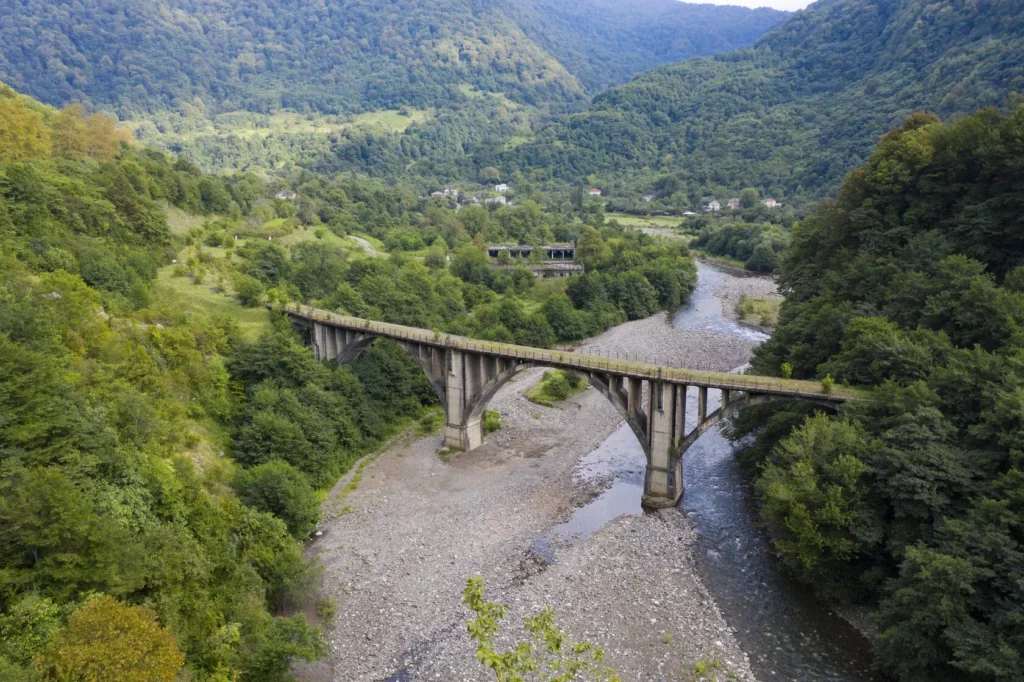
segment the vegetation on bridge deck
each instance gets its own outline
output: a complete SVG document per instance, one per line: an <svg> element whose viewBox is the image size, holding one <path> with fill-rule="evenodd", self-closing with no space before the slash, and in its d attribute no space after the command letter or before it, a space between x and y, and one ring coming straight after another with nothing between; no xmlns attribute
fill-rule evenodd
<svg viewBox="0 0 1024 682"><path fill-rule="evenodd" d="M637 361L580 354L566 351L549 350L481 340L433 331L374 321L337 314L326 310L290 305L277 308L289 315L355 331L393 339L408 340L439 346L517 358L548 365L611 373L635 377L663 380L683 384L731 390L747 391L842 402L865 398L864 393L844 386L827 388L820 382L785 379L775 377L711 372L655 365Z"/></svg>

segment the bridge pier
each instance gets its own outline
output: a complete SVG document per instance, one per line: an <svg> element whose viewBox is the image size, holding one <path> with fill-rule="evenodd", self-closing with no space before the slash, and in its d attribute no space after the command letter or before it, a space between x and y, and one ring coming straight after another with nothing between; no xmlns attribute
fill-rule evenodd
<svg viewBox="0 0 1024 682"><path fill-rule="evenodd" d="M482 362L479 356L471 356L464 352L450 349L447 353L446 392L446 421L444 445L450 448L463 451L470 451L482 445L483 441L482 411L475 415L468 409L471 397L478 396L482 391L482 379L484 374L481 367Z"/></svg>
<svg viewBox="0 0 1024 682"><path fill-rule="evenodd" d="M677 450L685 424L685 409L686 387L655 380L649 382L649 392L647 440L647 467L642 501L645 506L655 508L674 507L683 495L682 453Z"/></svg>

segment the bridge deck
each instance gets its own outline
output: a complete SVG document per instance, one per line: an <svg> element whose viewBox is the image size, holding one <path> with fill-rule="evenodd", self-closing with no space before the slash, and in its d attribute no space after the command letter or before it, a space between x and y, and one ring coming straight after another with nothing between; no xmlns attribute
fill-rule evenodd
<svg viewBox="0 0 1024 682"><path fill-rule="evenodd" d="M837 386L827 394L819 382L789 380L771 377L700 371L555 350L550 350L486 341L410 327L346 316L306 306L291 305L274 308L292 317L385 338L408 341L443 348L451 348L483 354L523 360L562 369L608 373L626 377L661 380L673 383L763 394L780 395L839 403L863 398L855 390Z"/></svg>

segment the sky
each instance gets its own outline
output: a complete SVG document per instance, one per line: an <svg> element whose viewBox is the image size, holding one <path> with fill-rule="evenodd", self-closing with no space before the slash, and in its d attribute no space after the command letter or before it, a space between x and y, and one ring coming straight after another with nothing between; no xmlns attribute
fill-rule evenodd
<svg viewBox="0 0 1024 682"><path fill-rule="evenodd" d="M682 0L700 4L733 5L753 8L764 7L769 7L780 10L794 11L805 8L812 3L813 0Z"/></svg>

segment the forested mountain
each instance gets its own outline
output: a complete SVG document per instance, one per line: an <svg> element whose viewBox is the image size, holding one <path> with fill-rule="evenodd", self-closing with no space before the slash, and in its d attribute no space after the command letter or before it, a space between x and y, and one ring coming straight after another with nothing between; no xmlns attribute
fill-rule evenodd
<svg viewBox="0 0 1024 682"><path fill-rule="evenodd" d="M834 380L873 389L872 401L850 407L836 416L810 415L814 408L772 408L745 415L736 436L757 429L757 444L743 455L758 476L757 490L778 550L798 576L827 597L878 604L876 646L880 667L903 682L1014 682L1024 671L1024 427L1024 115L1023 104L1006 116L990 108L954 124L940 124L933 116L917 114L882 139L866 165L850 174L838 196L794 229L791 248L777 272L787 296L775 335L755 352L755 372Z"/></svg>
<svg viewBox="0 0 1024 682"><path fill-rule="evenodd" d="M585 94L667 61L727 50L749 44L787 15L777 11L686 5L670 0L558 3L548 0L342 0L334 3L321 0L80 0L56 5L40 0L16 0L0 6L0 78L53 106L76 100L92 107L111 107L123 120L201 99L213 112L241 110L264 112L284 108L332 112L412 106L432 108L463 97L459 84L504 94L519 102L567 107L581 103Z"/></svg>
<svg viewBox="0 0 1024 682"><path fill-rule="evenodd" d="M675 189L698 193L708 183L738 188L753 186L776 196L825 195L851 169L864 162L876 138L915 110L931 110L944 117L1002 103L1011 92L1024 90L1024 14L1017 0L821 0L764 36L752 49L662 67L596 97L588 111L545 129L535 141L486 164L545 170L562 177L579 178L595 172L641 171Z"/></svg>

